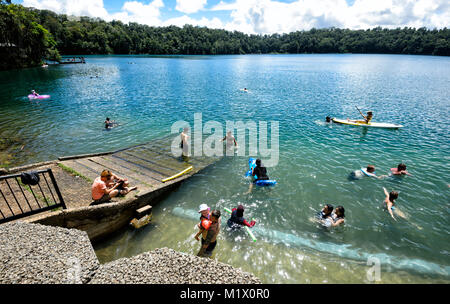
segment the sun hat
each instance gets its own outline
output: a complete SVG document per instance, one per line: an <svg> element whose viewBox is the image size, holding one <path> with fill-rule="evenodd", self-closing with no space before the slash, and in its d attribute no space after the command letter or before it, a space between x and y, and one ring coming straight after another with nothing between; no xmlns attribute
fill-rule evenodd
<svg viewBox="0 0 450 304"><path fill-rule="evenodd" d="M202 204L199 206L199 210L198 213L200 213L205 210L209 209L209 208L207 204Z"/></svg>

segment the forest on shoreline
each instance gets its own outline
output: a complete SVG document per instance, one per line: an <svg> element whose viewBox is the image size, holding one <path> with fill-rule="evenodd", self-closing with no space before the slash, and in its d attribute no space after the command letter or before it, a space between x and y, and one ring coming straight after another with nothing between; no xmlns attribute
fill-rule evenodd
<svg viewBox="0 0 450 304"><path fill-rule="evenodd" d="M356 30L332 28L316 29L292 32L287 34L258 35L187 25L181 28L176 26L155 27L133 23L125 24L120 21L107 22L98 18L68 16L63 14L57 14L51 11L25 7L0 0L0 70L36 66L42 64L44 60L60 61L60 54L80 55L99 54L139 54L162 55L203 55L280 53L287 54L310 53L367 53L433 55L450 56L450 29L405 28L387 29L379 27L365 30Z"/></svg>

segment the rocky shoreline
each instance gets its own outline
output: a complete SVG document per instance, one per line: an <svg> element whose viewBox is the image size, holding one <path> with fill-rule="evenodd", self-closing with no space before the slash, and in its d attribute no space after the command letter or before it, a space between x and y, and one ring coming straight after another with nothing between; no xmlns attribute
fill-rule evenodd
<svg viewBox="0 0 450 304"><path fill-rule="evenodd" d="M74 229L47 226L22 222L16 222L0 225L0 284L167 284L257 284L262 282L257 277L240 269L211 259L197 257L189 254L181 253L169 248L160 248L129 258L123 258L104 264L100 264L93 249L86 232Z"/></svg>

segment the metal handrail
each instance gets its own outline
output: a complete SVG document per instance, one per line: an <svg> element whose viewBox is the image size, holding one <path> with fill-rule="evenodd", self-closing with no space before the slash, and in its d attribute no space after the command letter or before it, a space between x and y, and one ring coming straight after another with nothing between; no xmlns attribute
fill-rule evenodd
<svg viewBox="0 0 450 304"><path fill-rule="evenodd" d="M37 185L34 191L32 185L23 185L18 179L21 175L20 173L0 176L0 224L14 220L61 207L65 209L67 208L52 171L49 167L49 169L35 171L33 172L43 177ZM28 198L26 194L27 192L31 193L34 199L34 202ZM14 179L16 181L15 185L9 181ZM17 190L18 195L16 195L14 190ZM50 198L47 199L46 191ZM33 208L32 204L38 207L37 208ZM3 191L1 185L5 186ZM46 174L48 174L49 180L47 179ZM40 200L43 206L39 203Z"/></svg>

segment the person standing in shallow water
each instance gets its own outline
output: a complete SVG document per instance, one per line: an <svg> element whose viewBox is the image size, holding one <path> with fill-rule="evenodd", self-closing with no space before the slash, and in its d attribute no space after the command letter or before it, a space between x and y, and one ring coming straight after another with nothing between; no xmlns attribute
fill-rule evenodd
<svg viewBox="0 0 450 304"><path fill-rule="evenodd" d="M238 148L238 146L237 142L235 138L232 134L232 131L228 131L226 135L222 140L223 141L227 140L226 141L226 155L229 156L234 156L235 152Z"/></svg>
<svg viewBox="0 0 450 304"><path fill-rule="evenodd" d="M182 150L182 158L184 161L188 161L189 159L190 154L189 153L189 137L188 133L189 131L189 127L185 127L180 135L181 140L180 147Z"/></svg>
<svg viewBox="0 0 450 304"><path fill-rule="evenodd" d="M220 224L219 219L221 214L219 210L213 210L211 214L210 223L205 239L202 235L201 245L202 244L197 256L202 257L209 257L211 256L213 251L217 244L217 240L216 239L220 231Z"/></svg>

